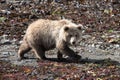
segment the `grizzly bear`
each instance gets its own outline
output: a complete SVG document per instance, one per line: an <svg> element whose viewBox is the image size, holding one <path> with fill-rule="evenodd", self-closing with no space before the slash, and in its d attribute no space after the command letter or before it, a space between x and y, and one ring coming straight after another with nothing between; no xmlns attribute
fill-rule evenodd
<svg viewBox="0 0 120 80"><path fill-rule="evenodd" d="M25 59L24 54L32 49L33 50L35 54L38 59L47 59L45 55L45 51L46 51L56 48L58 50L57 55L58 59L62 59L62 55L64 54L68 56L73 59L80 59L81 57L81 56L77 54L72 50L68 47L71 45L76 45L76 44L78 41L81 35L81 28L84 27L80 24L76 24L74 23L70 20L65 19L59 20L50 20L40 19L30 24L23 39L23 41L19 49L18 54L19 59Z"/></svg>

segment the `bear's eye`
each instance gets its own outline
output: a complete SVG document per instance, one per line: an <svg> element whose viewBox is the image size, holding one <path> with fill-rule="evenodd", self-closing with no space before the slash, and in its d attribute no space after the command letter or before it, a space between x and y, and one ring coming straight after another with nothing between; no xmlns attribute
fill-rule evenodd
<svg viewBox="0 0 120 80"><path fill-rule="evenodd" d="M69 35L69 37L72 37L72 35Z"/></svg>
<svg viewBox="0 0 120 80"><path fill-rule="evenodd" d="M78 37L77 33L75 36L76 37Z"/></svg>

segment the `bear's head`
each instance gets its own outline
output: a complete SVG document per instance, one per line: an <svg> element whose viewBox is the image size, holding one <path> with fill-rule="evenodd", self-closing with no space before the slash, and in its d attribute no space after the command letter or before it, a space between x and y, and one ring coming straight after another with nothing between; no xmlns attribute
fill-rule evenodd
<svg viewBox="0 0 120 80"><path fill-rule="evenodd" d="M78 24L70 24L68 25L64 25L64 27L63 27L61 32L60 33L61 39L68 44L72 45L76 45L78 42L81 36L82 32L83 25L82 24L76 25Z"/></svg>

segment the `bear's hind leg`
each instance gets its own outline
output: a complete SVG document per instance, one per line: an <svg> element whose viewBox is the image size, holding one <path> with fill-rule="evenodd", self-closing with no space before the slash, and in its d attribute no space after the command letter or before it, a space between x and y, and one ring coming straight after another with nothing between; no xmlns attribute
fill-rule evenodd
<svg viewBox="0 0 120 80"><path fill-rule="evenodd" d="M18 52L18 57L21 61L21 59L25 59L24 54L31 50L30 46L28 45L26 41L24 41L21 45Z"/></svg>
<svg viewBox="0 0 120 80"><path fill-rule="evenodd" d="M57 56L59 60L62 60L63 59L63 55L58 49Z"/></svg>

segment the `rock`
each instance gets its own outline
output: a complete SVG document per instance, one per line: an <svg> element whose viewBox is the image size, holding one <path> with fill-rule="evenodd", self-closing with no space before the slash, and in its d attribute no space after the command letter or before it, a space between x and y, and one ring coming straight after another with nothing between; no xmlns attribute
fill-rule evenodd
<svg viewBox="0 0 120 80"><path fill-rule="evenodd" d="M8 14L7 15L11 14L11 11L6 10L2 10L0 11L4 14Z"/></svg>
<svg viewBox="0 0 120 80"><path fill-rule="evenodd" d="M0 56L0 58L6 58L10 56L9 53L10 52L2 52Z"/></svg>
<svg viewBox="0 0 120 80"><path fill-rule="evenodd" d="M101 46L98 44L97 43L96 48L99 48Z"/></svg>
<svg viewBox="0 0 120 80"><path fill-rule="evenodd" d="M4 35L0 37L0 44L4 45L8 45L12 43L11 42L8 38L8 35Z"/></svg>
<svg viewBox="0 0 120 80"><path fill-rule="evenodd" d="M12 4L10 7L11 10L14 10L15 8Z"/></svg>
<svg viewBox="0 0 120 80"><path fill-rule="evenodd" d="M95 44L92 44L91 47L95 47Z"/></svg>
<svg viewBox="0 0 120 80"><path fill-rule="evenodd" d="M5 17L0 17L0 22L4 22L6 19Z"/></svg>
<svg viewBox="0 0 120 80"><path fill-rule="evenodd" d="M120 48L120 45L118 43L117 45L116 43L115 48Z"/></svg>
<svg viewBox="0 0 120 80"><path fill-rule="evenodd" d="M120 52L116 51L114 52L114 56L119 58L120 56Z"/></svg>
<svg viewBox="0 0 120 80"><path fill-rule="evenodd" d="M6 0L1 0L0 3L6 3Z"/></svg>
<svg viewBox="0 0 120 80"><path fill-rule="evenodd" d="M86 39L92 37L89 35L86 35L82 36L82 38Z"/></svg>
<svg viewBox="0 0 120 80"><path fill-rule="evenodd" d="M31 15L30 14L29 19L37 19L39 18L35 15Z"/></svg>

